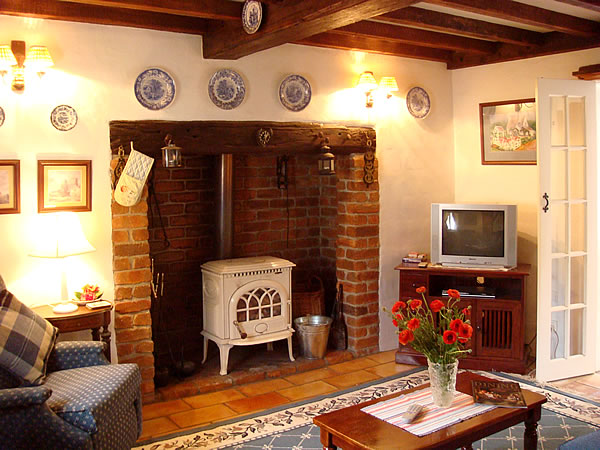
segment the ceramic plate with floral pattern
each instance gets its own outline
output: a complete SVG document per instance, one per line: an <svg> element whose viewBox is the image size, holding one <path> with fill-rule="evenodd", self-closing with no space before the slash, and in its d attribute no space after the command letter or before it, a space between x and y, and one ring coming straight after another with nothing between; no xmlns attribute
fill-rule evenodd
<svg viewBox="0 0 600 450"><path fill-rule="evenodd" d="M241 76L235 71L228 69L221 69L210 78L208 86L208 93L212 102L221 109L230 110L235 108L241 104L245 96L245 85Z"/></svg>
<svg viewBox="0 0 600 450"><path fill-rule="evenodd" d="M412 115L416 118L423 118L427 116L430 111L430 99L428 94L423 88L419 87L412 87L408 92L406 98L407 107L411 115Z"/></svg>
<svg viewBox="0 0 600 450"><path fill-rule="evenodd" d="M134 92L137 99L141 105L151 110L160 110L165 108L171 104L175 96L175 83L172 77L164 70L157 68L150 68L139 74L134 85Z"/></svg>
<svg viewBox="0 0 600 450"><path fill-rule="evenodd" d="M305 108L309 103L311 99L311 87L308 81L303 77L299 75L290 75L284 79L280 86L279 95L280 100L284 107L292 111L299 111Z"/></svg>
<svg viewBox="0 0 600 450"><path fill-rule="evenodd" d="M76 126L78 119L77 113L73 107L66 105L59 105L52 111L50 119L52 124L57 130L64 131L68 131L72 129Z"/></svg>
<svg viewBox="0 0 600 450"><path fill-rule="evenodd" d="M259 29L262 19L262 6L260 2L255 0L246 0L243 7L242 14L242 24L243 28L246 33L251 34L255 33Z"/></svg>
<svg viewBox="0 0 600 450"><path fill-rule="evenodd" d="M2 107L0 107L0 126L2 126L5 120L5 115L4 111Z"/></svg>

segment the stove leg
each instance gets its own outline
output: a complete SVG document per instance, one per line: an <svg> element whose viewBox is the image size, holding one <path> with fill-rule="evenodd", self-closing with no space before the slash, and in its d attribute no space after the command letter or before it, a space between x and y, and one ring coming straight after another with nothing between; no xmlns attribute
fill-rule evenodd
<svg viewBox="0 0 600 450"><path fill-rule="evenodd" d="M207 358L208 342L208 338L204 337L203 338L203 357L202 364L204 364L206 362Z"/></svg>
<svg viewBox="0 0 600 450"><path fill-rule="evenodd" d="M267 351L273 351L273 344L272 342L268 342L267 345Z"/></svg>
<svg viewBox="0 0 600 450"><path fill-rule="evenodd" d="M220 356L220 375L226 375L227 373L228 360L229 350L231 349L232 345L228 344L219 344Z"/></svg>
<svg viewBox="0 0 600 450"><path fill-rule="evenodd" d="M288 349L290 361L295 361L294 356L293 358L292 343L292 338L290 335L287 339L288 345Z"/></svg>

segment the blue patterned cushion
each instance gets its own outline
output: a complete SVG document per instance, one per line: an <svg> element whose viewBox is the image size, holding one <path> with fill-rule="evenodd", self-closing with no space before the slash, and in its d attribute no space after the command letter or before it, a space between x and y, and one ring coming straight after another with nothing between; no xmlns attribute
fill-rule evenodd
<svg viewBox="0 0 600 450"><path fill-rule="evenodd" d="M0 389L0 408L10 408L43 404L50 396L52 392L51 390L44 386L31 386L31 387L4 389Z"/></svg>
<svg viewBox="0 0 600 450"><path fill-rule="evenodd" d="M23 384L37 385L41 383L45 377L48 358L53 348L59 331L47 321L18 300L7 290L2 290L0 294L0 367L23 380Z"/></svg>
<svg viewBox="0 0 600 450"><path fill-rule="evenodd" d="M103 353L106 343L98 341L66 341L56 343L48 363L48 371L51 372L62 370L84 367L110 364Z"/></svg>

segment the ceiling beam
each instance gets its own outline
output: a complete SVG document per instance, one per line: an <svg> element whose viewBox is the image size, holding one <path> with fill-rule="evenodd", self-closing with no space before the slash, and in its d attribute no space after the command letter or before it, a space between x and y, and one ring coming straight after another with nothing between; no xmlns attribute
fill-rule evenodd
<svg viewBox="0 0 600 450"><path fill-rule="evenodd" d="M59 1L106 7L129 9L140 11L179 15L200 18L222 20L239 20L241 16L242 4L237 2L218 0L170 0L167 2L163 0L59 0Z"/></svg>
<svg viewBox="0 0 600 450"><path fill-rule="evenodd" d="M541 44L542 38L540 33L488 22L438 12L414 7L408 7L403 9L384 14L372 19L400 25L407 25L441 32L457 34L468 37L502 42L515 45L528 46Z"/></svg>
<svg viewBox="0 0 600 450"><path fill-rule="evenodd" d="M556 0L556 1L578 7L598 12L600 12L600 2L597 0Z"/></svg>
<svg viewBox="0 0 600 450"><path fill-rule="evenodd" d="M250 35L244 32L241 25L241 20L237 23L225 23L223 27L205 35L203 41L203 54L206 59L236 59L290 42L297 41L321 33L353 23L416 3L419 0L285 0L277 4L265 5L262 25L256 33Z"/></svg>
<svg viewBox="0 0 600 450"><path fill-rule="evenodd" d="M594 37L600 35L600 23L556 12L509 0L496 1L482 0L424 0L428 3L502 19L530 25L578 36Z"/></svg>
<svg viewBox="0 0 600 450"><path fill-rule="evenodd" d="M84 5L51 0L38 0L34 1L22 0L0 0L0 14L46 19L131 27L200 35L206 33L208 29L208 22L204 19L171 15L142 11L133 14L128 10L89 5Z"/></svg>
<svg viewBox="0 0 600 450"><path fill-rule="evenodd" d="M496 51L497 44L491 42L447 34L438 33L424 30L369 21L364 21L336 29L335 33L354 35L358 37L370 37L390 40L402 43L435 48L459 51L469 53L490 54Z"/></svg>

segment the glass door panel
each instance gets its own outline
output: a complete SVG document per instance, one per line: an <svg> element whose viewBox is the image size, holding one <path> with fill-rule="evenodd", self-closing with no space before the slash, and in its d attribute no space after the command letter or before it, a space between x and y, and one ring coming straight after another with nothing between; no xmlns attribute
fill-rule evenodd
<svg viewBox="0 0 600 450"><path fill-rule="evenodd" d="M568 97L568 146L585 146L586 139L585 136L585 98L579 97Z"/></svg>
<svg viewBox="0 0 600 450"><path fill-rule="evenodd" d="M587 154L585 150L577 150L569 152L569 188L570 198L575 199L583 199L586 195L586 175L585 170L586 166L585 162Z"/></svg>
<svg viewBox="0 0 600 450"><path fill-rule="evenodd" d="M563 146L567 144L566 133L566 122L565 118L566 112L566 98L563 96L551 96L551 146Z"/></svg>

